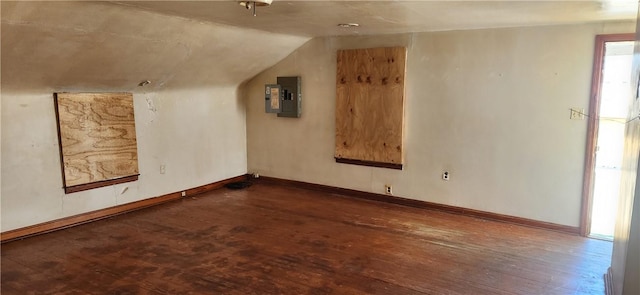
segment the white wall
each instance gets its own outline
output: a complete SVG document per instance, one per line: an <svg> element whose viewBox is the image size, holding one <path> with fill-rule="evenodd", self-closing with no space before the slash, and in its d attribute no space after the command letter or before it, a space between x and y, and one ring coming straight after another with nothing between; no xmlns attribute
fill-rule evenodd
<svg viewBox="0 0 640 295"><path fill-rule="evenodd" d="M17 94L2 92L2 230L4 231L34 224L183 190L206 184L246 173L245 111L243 105L237 98L236 88L220 88L168 91L134 94L134 110L135 114L140 176L138 181L64 195L53 99L51 93ZM166 165L166 174L160 174L160 164Z"/></svg>
<svg viewBox="0 0 640 295"><path fill-rule="evenodd" d="M509 215L576 227L579 223L587 121L569 120L569 107L588 108L594 41L595 34L633 31L633 23L557 26L352 37L314 38L275 66L253 78L246 86L247 116L248 170L269 176L379 193L383 193L384 184L391 184L397 196ZM405 168L401 171L334 163L336 49L362 48L379 46L408 46L405 134ZM302 76L303 114L299 119L280 118L264 112L263 84L274 83L277 76L298 75ZM451 181L440 180L444 170L451 172Z"/></svg>
<svg viewBox="0 0 640 295"><path fill-rule="evenodd" d="M1 232L78 214L166 194L214 182L246 173L246 109L237 85L285 57L308 39L235 28L151 13L119 5L90 2L10 2L2 1L2 84L0 110L1 118ZM64 195L53 99L53 92L133 92L140 176L138 181ZM149 79L152 85L138 88L137 83ZM160 174L160 164L166 165L166 174Z"/></svg>
<svg viewBox="0 0 640 295"><path fill-rule="evenodd" d="M248 168L266 175L381 193L384 183L392 184L399 196L577 226L586 121L568 121L568 107L587 107L593 39L595 33L631 31L631 25L590 25L314 39L290 54L308 39L235 28L151 13L127 7L91 2L2 2L1 131L0 218L1 232L177 191L245 173ZM409 47L407 102L406 169L399 171L333 163L336 49L404 45ZM52 94L59 91L126 91L134 93L140 176L139 181L67 195L63 194ZM301 119L276 118L263 112L263 84L274 82L277 75L302 75L305 107ZM289 55L285 60L237 88L245 80ZM451 181L444 183L439 178L444 169L452 173ZM135 85L146 78L154 82L143 89ZM159 174L159 164L166 164L166 174Z"/></svg>

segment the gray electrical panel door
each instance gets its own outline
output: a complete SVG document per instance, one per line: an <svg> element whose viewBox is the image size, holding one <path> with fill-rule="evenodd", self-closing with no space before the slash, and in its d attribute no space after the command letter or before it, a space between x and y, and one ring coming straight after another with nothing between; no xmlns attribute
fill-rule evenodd
<svg viewBox="0 0 640 295"><path fill-rule="evenodd" d="M301 78L298 76L294 77L277 77L277 84L281 87L280 92L281 101L280 105L281 109L278 113L278 117L294 117L296 118L301 116Z"/></svg>

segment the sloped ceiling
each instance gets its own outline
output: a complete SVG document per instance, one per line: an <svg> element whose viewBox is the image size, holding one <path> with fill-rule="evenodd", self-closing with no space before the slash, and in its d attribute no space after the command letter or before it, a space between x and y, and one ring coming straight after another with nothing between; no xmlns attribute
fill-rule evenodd
<svg viewBox="0 0 640 295"><path fill-rule="evenodd" d="M43 88L55 91L133 91L141 81L151 80L152 84L146 89L207 87L220 85L234 86L276 63L309 39L308 38L240 28L153 13L113 4L92 2L2 2L1 52L2 90L24 91Z"/></svg>
<svg viewBox="0 0 640 295"><path fill-rule="evenodd" d="M106 2L86 1L1 2L2 27L1 54L2 90L26 90L44 87L55 91L104 90L132 91L140 81L151 80L152 84L146 89L203 87L221 85L237 85L279 61L314 36L377 34L519 26L523 26L634 19L637 2L633 0L591 1L286 1L275 0L270 7L259 7L255 18L235 1L119 1ZM336 23L357 22L361 27L350 29L338 28Z"/></svg>
<svg viewBox="0 0 640 295"><path fill-rule="evenodd" d="M505 27L547 25L636 19L637 0L573 1L524 1L520 0L498 1L480 1L476 0L456 1L408 1L404 0L386 1L329 1L325 0L303 1L290 1L274 0L270 7L258 7L256 17L233 1L114 1L116 4L190 18L273 32L311 37L358 34L382 34ZM337 28L337 23L359 23L361 27L350 29Z"/></svg>

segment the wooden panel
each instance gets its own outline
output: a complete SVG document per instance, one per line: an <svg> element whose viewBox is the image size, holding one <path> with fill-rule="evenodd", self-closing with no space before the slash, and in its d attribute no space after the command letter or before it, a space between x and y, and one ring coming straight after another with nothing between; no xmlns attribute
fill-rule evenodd
<svg viewBox="0 0 640 295"><path fill-rule="evenodd" d="M104 181L120 179L129 176L138 175L137 150L133 102L133 96L129 93L57 93L55 97L59 131L64 183L65 188L94 183L100 183L106 185L112 184ZM91 188L96 186L85 186Z"/></svg>
<svg viewBox="0 0 640 295"><path fill-rule="evenodd" d="M403 164L403 130L406 54L406 48L402 47L384 48L339 50L337 54L336 133L336 141L335 158L357 160L365 162L373 162L397 164Z"/></svg>

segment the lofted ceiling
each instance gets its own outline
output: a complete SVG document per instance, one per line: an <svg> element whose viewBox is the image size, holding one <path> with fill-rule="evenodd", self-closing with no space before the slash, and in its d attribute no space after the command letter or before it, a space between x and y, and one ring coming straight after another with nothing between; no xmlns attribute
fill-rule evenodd
<svg viewBox="0 0 640 295"><path fill-rule="evenodd" d="M305 37L271 33L215 24L143 11L97 1L1 1L1 77L2 91L33 91L37 89L49 89L53 91L127 91L142 90L138 85L141 81L149 80L153 83L143 89L148 90L168 88L233 87L276 63L309 39Z"/></svg>
<svg viewBox="0 0 640 295"><path fill-rule="evenodd" d="M381 34L523 26L635 20L637 0L591 1L293 1L274 0L270 7L259 7L255 17L235 1L37 1L2 1L1 5L1 63L2 91L30 91L34 89L49 89L58 91L91 90L108 90L131 91L143 80L154 81L148 89L236 86L279 61L313 37L322 36ZM340 28L336 24L355 22L362 26L355 28Z"/></svg>
<svg viewBox="0 0 640 295"><path fill-rule="evenodd" d="M257 17L239 5L237 1L112 1L112 3L164 14L217 23L272 32L310 37L358 34L382 34L491 28L579 23L607 21L617 21L632 20L636 18L637 0L575 1L479 1L475 0L459 1L334 1L286 1L274 0L270 7L257 7ZM339 28L338 23L358 23L361 27L353 28Z"/></svg>

